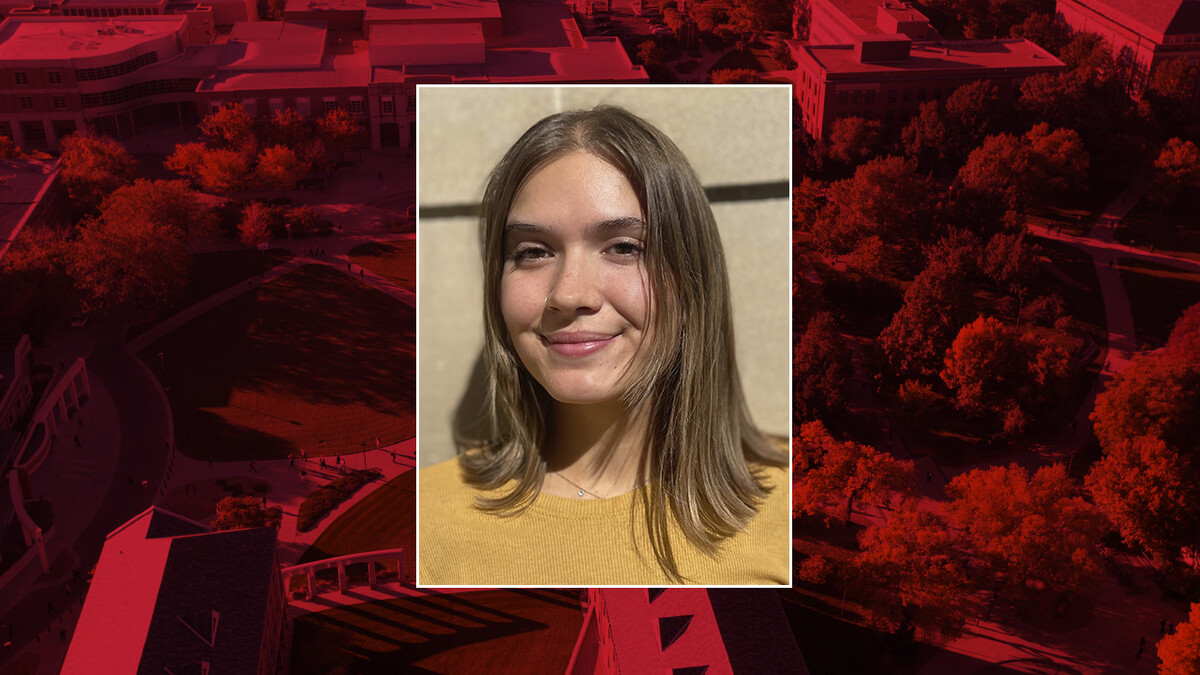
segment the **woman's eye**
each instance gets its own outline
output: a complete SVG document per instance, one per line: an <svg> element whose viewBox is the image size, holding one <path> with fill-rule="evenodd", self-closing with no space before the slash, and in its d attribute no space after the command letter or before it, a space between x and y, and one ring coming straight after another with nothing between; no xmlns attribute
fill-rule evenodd
<svg viewBox="0 0 1200 675"><path fill-rule="evenodd" d="M632 257L640 255L644 249L637 242L618 242L609 247L609 251L619 256L628 257Z"/></svg>
<svg viewBox="0 0 1200 675"><path fill-rule="evenodd" d="M512 259L518 262L538 260L549 256L550 252L546 248L535 246L530 246L519 248L513 252Z"/></svg>

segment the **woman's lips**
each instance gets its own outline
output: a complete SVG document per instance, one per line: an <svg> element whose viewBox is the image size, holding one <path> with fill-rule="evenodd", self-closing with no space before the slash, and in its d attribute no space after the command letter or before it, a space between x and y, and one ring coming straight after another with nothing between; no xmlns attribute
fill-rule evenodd
<svg viewBox="0 0 1200 675"><path fill-rule="evenodd" d="M572 357L589 355L599 351L609 345L617 334L587 333L559 333L547 335L540 335L543 342L552 352L559 355Z"/></svg>

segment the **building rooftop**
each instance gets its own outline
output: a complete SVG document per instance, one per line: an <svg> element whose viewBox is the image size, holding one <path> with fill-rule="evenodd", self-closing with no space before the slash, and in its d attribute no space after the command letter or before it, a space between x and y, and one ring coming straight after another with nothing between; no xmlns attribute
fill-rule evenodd
<svg viewBox="0 0 1200 675"><path fill-rule="evenodd" d="M147 40L176 33L186 26L187 16L131 16L102 21L69 17L10 17L0 24L0 61L59 60L66 61L77 58L117 53ZM108 35L104 29L110 25L116 29Z"/></svg>
<svg viewBox="0 0 1200 675"><path fill-rule="evenodd" d="M1064 67L1063 63L1047 51L1034 43L1023 39L922 42L912 42L908 58L900 61L862 63L856 59L854 45L806 45L793 43L797 49L806 52L823 68L831 74L840 74L933 71L968 71L1030 68L1051 69Z"/></svg>
<svg viewBox="0 0 1200 675"><path fill-rule="evenodd" d="M733 672L706 590L701 588L648 589L644 588L600 589L608 616L618 669L642 672L671 672L673 668L691 666L707 666L713 672Z"/></svg>
<svg viewBox="0 0 1200 675"><path fill-rule="evenodd" d="M197 91L243 91L266 92L273 90L349 87L354 86L366 87L370 81L371 72L368 53L364 51L352 54L325 55L316 67L289 69L281 65L278 70L227 70L223 68L212 77L201 81Z"/></svg>
<svg viewBox="0 0 1200 675"><path fill-rule="evenodd" d="M61 8L80 7L104 7L127 6L164 6L168 4L168 0L62 0L59 4Z"/></svg>
<svg viewBox="0 0 1200 675"><path fill-rule="evenodd" d="M298 68L310 69L321 67L327 30L323 23L296 22L239 22L234 25L224 48L220 66L221 70L274 70Z"/></svg>
<svg viewBox="0 0 1200 675"><path fill-rule="evenodd" d="M1157 36L1200 33L1200 0L1074 0L1078 3L1112 19L1117 24L1133 27L1132 24L1138 24Z"/></svg>
<svg viewBox="0 0 1200 675"><path fill-rule="evenodd" d="M486 69L490 82L559 82L563 81L586 82L606 82L647 81L648 77L640 66L634 66L616 37L597 37L585 39L580 47L533 49L488 50Z"/></svg>
<svg viewBox="0 0 1200 675"><path fill-rule="evenodd" d="M498 0L414 0L406 4L367 4L366 0L351 0L359 3L365 11L364 22L371 25L372 37L377 23L410 23L482 21L489 19L500 20L501 14ZM293 4L301 5L307 0L289 0L287 9L292 10ZM506 9L506 16L509 8L515 6L510 4Z"/></svg>
<svg viewBox="0 0 1200 675"><path fill-rule="evenodd" d="M266 620L267 603L275 560L275 531L271 527L208 533L203 526L152 506L110 534L105 543L61 673L129 672L181 672L202 660L212 663L214 672L255 672Z"/></svg>

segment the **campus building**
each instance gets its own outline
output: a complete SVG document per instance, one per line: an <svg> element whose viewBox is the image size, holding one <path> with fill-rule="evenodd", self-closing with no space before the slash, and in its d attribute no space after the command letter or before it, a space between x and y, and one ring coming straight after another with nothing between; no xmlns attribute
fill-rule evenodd
<svg viewBox="0 0 1200 675"><path fill-rule="evenodd" d="M122 673L233 673L267 675L277 672L281 658L280 647L286 607L276 554L276 532L272 527L213 532L198 523L153 506L112 532L104 545L61 672L65 674Z"/></svg>
<svg viewBox="0 0 1200 675"><path fill-rule="evenodd" d="M236 22L226 33L212 3L194 5L182 15L166 11L181 6L145 0L106 0L121 11L121 18L98 19L58 16L26 16L14 13L0 25L0 134L8 135L22 148L56 149L61 138L87 125L116 138L128 137L149 126L162 124L189 125L223 104L240 103L253 115L264 118L287 106L307 117L320 117L335 106L350 111L370 133L372 147L412 147L415 142L415 86L426 83L495 82L646 82L646 71L632 63L616 37L584 38L565 5L512 3L501 7L497 0L431 1L389 4L365 0L291 0L281 22ZM150 7L152 14L124 14L125 10Z"/></svg>
<svg viewBox="0 0 1200 675"><path fill-rule="evenodd" d="M938 33L930 24L927 17L907 3L895 0L810 0L811 18L808 45L840 45L853 44L856 39L871 35L902 34L915 41L940 39Z"/></svg>
<svg viewBox="0 0 1200 675"><path fill-rule="evenodd" d="M1020 84L1031 75L1065 69L1064 63L1037 45L1025 39L915 42L904 34L859 36L852 45L811 45L788 41L798 68L793 73L795 95L805 130L815 138L821 138L838 118L857 117L880 121L887 127L900 128L917 113L922 102L936 100L941 104L961 85L987 79L998 85L1002 100L1010 101L1018 97Z"/></svg>
<svg viewBox="0 0 1200 675"><path fill-rule="evenodd" d="M1099 34L1110 44L1115 58L1124 75L1131 95L1140 97L1154 68L1164 61L1177 58L1187 59L1193 66L1200 66L1200 0L1158 0L1152 3L1141 0L1058 0L1056 10L1059 17L1074 31L1084 31Z"/></svg>
<svg viewBox="0 0 1200 675"><path fill-rule="evenodd" d="M18 146L26 150L52 148L66 135L89 126L113 137L129 136L147 125L196 123L195 91L202 77L212 69L192 61L196 45L211 37L212 27L200 25L188 15L166 16L140 16L106 20L59 17L9 17L0 26L0 134L11 137Z"/></svg>
<svg viewBox="0 0 1200 675"><path fill-rule="evenodd" d="M567 669L568 675L604 675L637 672L683 675L736 675L760 673L807 675L808 671L776 592L769 590L682 588L588 588L585 620Z"/></svg>

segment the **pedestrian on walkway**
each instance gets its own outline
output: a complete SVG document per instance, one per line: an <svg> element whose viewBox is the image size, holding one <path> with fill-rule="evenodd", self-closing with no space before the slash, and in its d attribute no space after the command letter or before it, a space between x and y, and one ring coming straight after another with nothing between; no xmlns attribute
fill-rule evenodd
<svg viewBox="0 0 1200 675"><path fill-rule="evenodd" d="M319 465L321 469L326 469L327 465L326 460L324 456L323 455L320 459Z"/></svg>
<svg viewBox="0 0 1200 675"><path fill-rule="evenodd" d="M294 469L295 467L295 457L290 455L289 458L289 468Z"/></svg>
<svg viewBox="0 0 1200 675"><path fill-rule="evenodd" d="M207 457L207 462L210 469L213 468L213 462L211 458L211 454L205 456Z"/></svg>
<svg viewBox="0 0 1200 675"><path fill-rule="evenodd" d="M927 471L927 482L932 482L933 478L933 474L932 471Z"/></svg>
<svg viewBox="0 0 1200 675"><path fill-rule="evenodd" d="M396 462L396 453L394 449L394 448L390 450L390 451L392 463L395 464Z"/></svg>
<svg viewBox="0 0 1200 675"><path fill-rule="evenodd" d="M348 272L352 271L350 262L347 262L346 266Z"/></svg>
<svg viewBox="0 0 1200 675"><path fill-rule="evenodd" d="M303 469L301 469L300 473L302 481L303 482L306 478L306 471Z"/></svg>
<svg viewBox="0 0 1200 675"><path fill-rule="evenodd" d="M301 461L305 461L307 460L306 451L303 447L300 450Z"/></svg>
<svg viewBox="0 0 1200 675"><path fill-rule="evenodd" d="M249 472L253 473L257 473L254 460L250 460L249 463Z"/></svg>
<svg viewBox="0 0 1200 675"><path fill-rule="evenodd" d="M362 268L360 268L360 279L363 279L364 277L364 272Z"/></svg>

